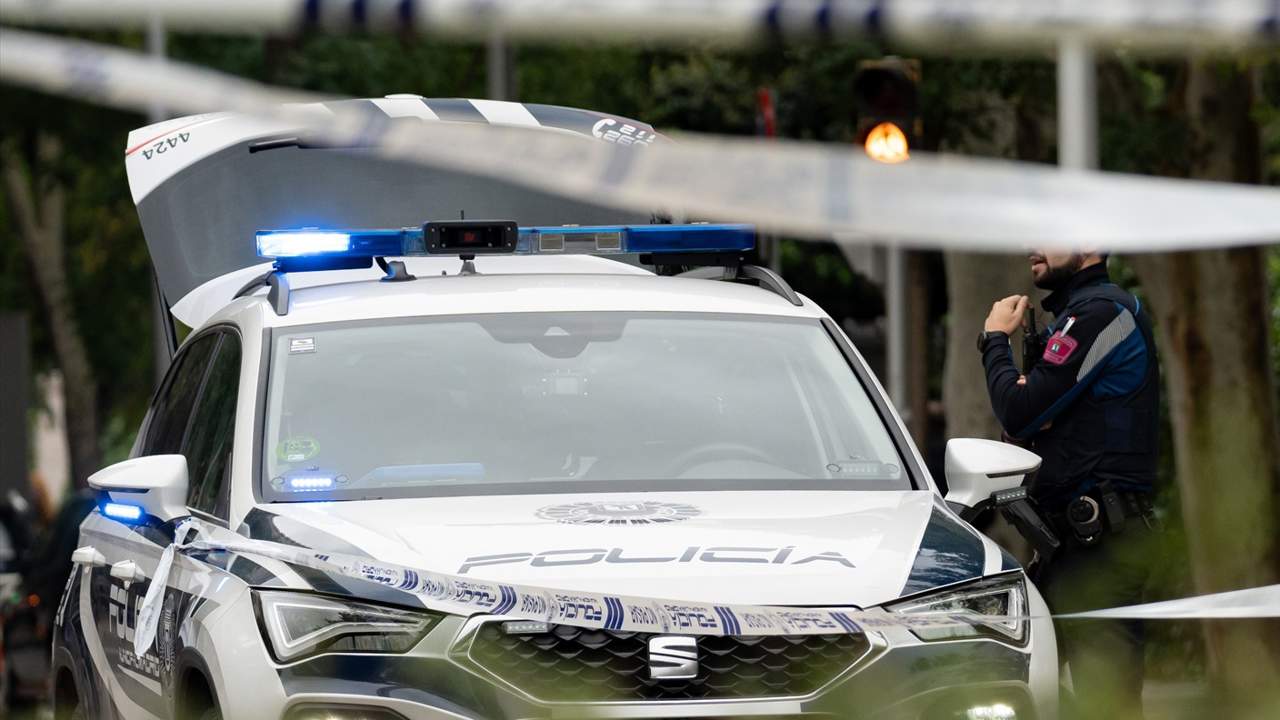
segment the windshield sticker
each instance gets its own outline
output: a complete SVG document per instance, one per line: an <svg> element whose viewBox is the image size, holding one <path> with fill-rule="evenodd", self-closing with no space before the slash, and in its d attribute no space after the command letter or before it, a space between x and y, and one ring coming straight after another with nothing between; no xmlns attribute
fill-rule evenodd
<svg viewBox="0 0 1280 720"><path fill-rule="evenodd" d="M634 502L581 502L543 507L535 512L538 517L566 524L581 525L641 525L677 522L701 515L701 510L689 504L648 501Z"/></svg>
<svg viewBox="0 0 1280 720"><path fill-rule="evenodd" d="M291 338L289 345L289 354L293 354L314 353L316 350L314 337L307 337L303 338Z"/></svg>
<svg viewBox="0 0 1280 720"><path fill-rule="evenodd" d="M606 118L596 122L592 129L592 135L598 139L622 145L646 146L652 144L656 137L656 133L651 130L646 130L627 123L620 124L616 119Z"/></svg>
<svg viewBox="0 0 1280 720"><path fill-rule="evenodd" d="M277 448L277 456L279 460L290 463L301 462L314 458L319 453L319 444L315 439L307 436L295 436L282 441Z"/></svg>

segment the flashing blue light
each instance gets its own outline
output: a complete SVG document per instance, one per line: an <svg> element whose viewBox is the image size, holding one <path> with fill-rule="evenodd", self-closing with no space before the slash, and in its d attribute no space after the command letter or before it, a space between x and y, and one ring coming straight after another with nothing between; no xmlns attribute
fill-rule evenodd
<svg viewBox="0 0 1280 720"><path fill-rule="evenodd" d="M297 476L288 479L287 482L290 490L297 491L316 491L332 489L335 483L335 478L331 476Z"/></svg>
<svg viewBox="0 0 1280 720"><path fill-rule="evenodd" d="M107 502L102 505L101 510L104 515L116 520L127 523L135 523L141 520L143 516L143 509L139 506L113 502Z"/></svg>
<svg viewBox="0 0 1280 720"><path fill-rule="evenodd" d="M256 237L258 253L260 257L291 257L336 254L346 253L350 248L350 234L345 232L308 231L279 231L259 232Z"/></svg>
<svg viewBox="0 0 1280 720"><path fill-rule="evenodd" d="M280 259L297 258L352 258L397 257L406 255L423 254L423 236L420 228L388 229L329 231L312 229L259 231L256 236L259 257Z"/></svg>

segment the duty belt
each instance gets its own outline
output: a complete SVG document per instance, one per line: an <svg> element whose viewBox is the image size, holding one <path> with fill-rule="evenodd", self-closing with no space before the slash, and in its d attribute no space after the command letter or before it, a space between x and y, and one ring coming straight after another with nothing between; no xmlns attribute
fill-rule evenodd
<svg viewBox="0 0 1280 720"><path fill-rule="evenodd" d="M1138 519L1150 529L1155 529L1156 523L1150 493L1111 489L1104 484L1084 494L1098 502L1103 528L1109 533L1118 533L1122 532L1128 520ZM1070 538L1077 535L1065 510L1046 513L1047 519L1055 531L1063 538Z"/></svg>

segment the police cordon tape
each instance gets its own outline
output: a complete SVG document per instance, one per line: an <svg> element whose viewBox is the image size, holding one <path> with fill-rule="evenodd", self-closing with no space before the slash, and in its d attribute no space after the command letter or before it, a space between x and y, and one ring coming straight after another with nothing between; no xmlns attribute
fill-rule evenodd
<svg viewBox="0 0 1280 720"><path fill-rule="evenodd" d="M268 558L354 579L371 582L416 596L428 610L460 616L493 615L507 619L602 630L647 633L674 633L703 636L753 636L857 634L891 628L917 629L971 627L1044 617L1030 614L993 616L970 612L912 614L850 607L788 607L713 603L596 593L493 582L373 560L360 556L317 552L300 547L260 540L214 540L211 527L194 518L176 524L175 541L165 549L139 611L133 650L141 657L154 641L167 582L176 553L183 550L226 552ZM1257 588L1149 604L1053 616L1060 619L1179 619L1280 617L1280 585Z"/></svg>
<svg viewBox="0 0 1280 720"><path fill-rule="evenodd" d="M9 82L124 109L143 109L158 104L189 114L229 111L253 116L319 144L358 149L390 160L441 167L506 180L551 193L630 210L753 223L764 230L793 236L939 248L1022 252L1029 242L1066 247L1097 246L1120 252L1198 249L1269 243L1280 240L1280 189L1096 172L1065 171L1039 164L917 154L909 161L892 167L869 160L859 148L828 143L761 140L687 134L674 141L627 147L549 130L392 118L369 103L313 104L321 97L261 84L198 67L159 60L125 49L0 29L0 77Z"/></svg>
<svg viewBox="0 0 1280 720"><path fill-rule="evenodd" d="M495 35L530 40L750 43L797 37L823 38L869 37L929 46L1032 51L1051 46L1065 36L1134 49L1185 51L1188 47L1232 49L1280 42L1280 4L1274 0L1083 0L1050 3L1043 0L628 0L282 0L118 0L106 4L98 0L0 0L0 11L7 22L80 27L144 27L155 19L178 31L266 34L288 34L314 30L446 35L485 40Z"/></svg>

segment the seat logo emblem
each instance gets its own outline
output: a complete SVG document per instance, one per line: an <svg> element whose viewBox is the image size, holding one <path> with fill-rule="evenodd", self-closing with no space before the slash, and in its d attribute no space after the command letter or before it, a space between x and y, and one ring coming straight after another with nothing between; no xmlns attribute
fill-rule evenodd
<svg viewBox="0 0 1280 720"><path fill-rule="evenodd" d="M694 637L684 636L660 635L650 638L648 645L648 665L651 678L655 680L685 680L697 678L699 670L697 642Z"/></svg>

